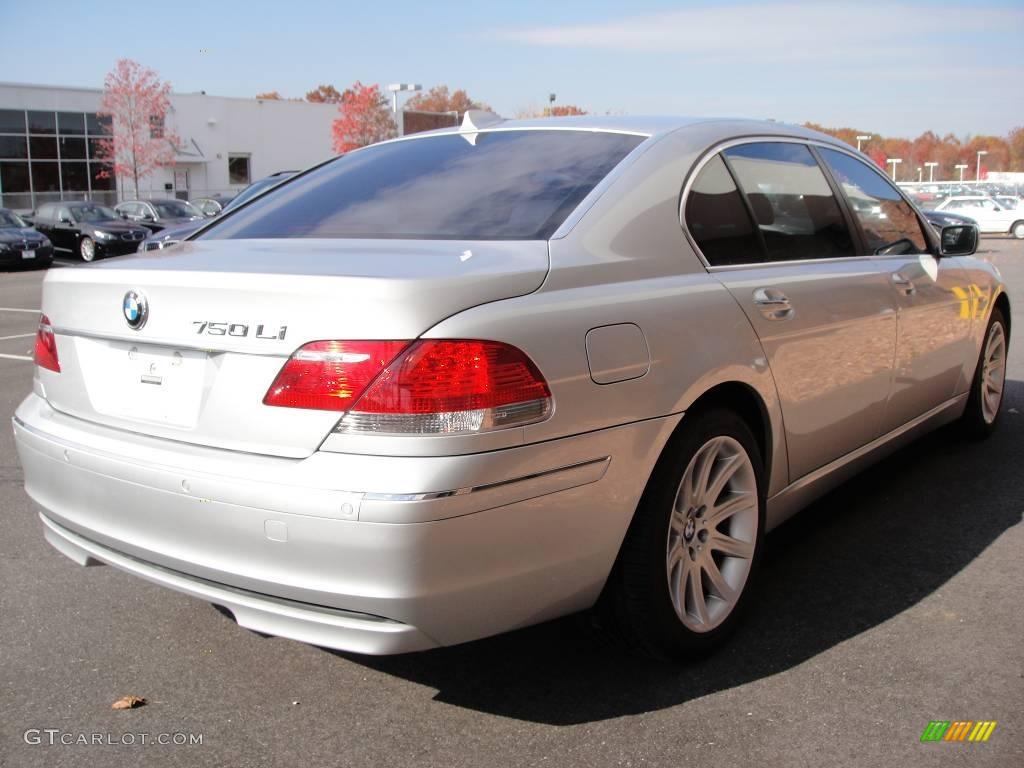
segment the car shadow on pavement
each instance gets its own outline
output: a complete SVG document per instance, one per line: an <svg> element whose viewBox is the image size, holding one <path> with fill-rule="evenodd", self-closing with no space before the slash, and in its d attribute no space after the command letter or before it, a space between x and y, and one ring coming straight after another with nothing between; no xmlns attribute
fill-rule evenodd
<svg viewBox="0 0 1024 768"><path fill-rule="evenodd" d="M1024 476L1017 469L1024 464L1024 381L1007 381L1002 422L992 439L978 444L962 440L950 427L931 434L886 459L827 496L768 536L760 584L747 619L728 645L713 657L676 667L628 654L580 615L460 646L395 657L370 657L338 652L354 663L437 689L436 701L520 720L556 725L578 724L662 709L785 671L899 614L944 585L1010 527L1021 522Z"/></svg>

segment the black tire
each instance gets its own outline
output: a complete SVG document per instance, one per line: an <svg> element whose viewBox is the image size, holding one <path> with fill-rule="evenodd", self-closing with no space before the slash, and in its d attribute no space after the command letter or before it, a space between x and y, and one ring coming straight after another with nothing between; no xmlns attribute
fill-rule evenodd
<svg viewBox="0 0 1024 768"><path fill-rule="evenodd" d="M96 246L94 241L88 237L83 237L79 243L79 255L84 262L92 262L96 257Z"/></svg>
<svg viewBox="0 0 1024 768"><path fill-rule="evenodd" d="M1008 351L1009 335L1006 321L1000 308L995 308L991 314L982 343L977 362L965 411L959 422L962 434L971 439L985 439L991 435L998 424L1002 403L1002 394L994 415L991 419L986 418L982 392L985 357L990 338L994 332L993 328L998 324L1001 328L1004 341L1003 385L1005 388L1005 352Z"/></svg>
<svg viewBox="0 0 1024 768"><path fill-rule="evenodd" d="M630 526L605 590L600 608L602 617L611 620L627 644L642 653L662 659L679 660L695 659L714 651L724 643L739 623L755 583L763 547L765 512L763 459L748 425L731 411L715 408L686 415L683 423L670 440L654 470ZM696 631L685 625L673 605L669 587L670 570L666 560L671 516L681 482L688 466L703 446L720 435L738 442L750 459L756 484L756 531L749 571L730 612L717 626L706 631Z"/></svg>

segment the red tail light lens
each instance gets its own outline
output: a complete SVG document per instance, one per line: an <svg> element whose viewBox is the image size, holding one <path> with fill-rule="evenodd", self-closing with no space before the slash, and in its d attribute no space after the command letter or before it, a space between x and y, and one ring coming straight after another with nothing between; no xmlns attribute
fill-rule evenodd
<svg viewBox="0 0 1024 768"><path fill-rule="evenodd" d="M298 408L343 411L349 409L371 381L404 349L409 345L409 341L321 341L307 344L294 353L279 373L264 398L264 405Z"/></svg>
<svg viewBox="0 0 1024 768"><path fill-rule="evenodd" d="M397 357L372 383L336 427L339 433L442 434L476 433L541 421L551 414L551 396L547 383L534 363L518 348L500 342L473 340L443 340L425 339L417 342Z"/></svg>
<svg viewBox="0 0 1024 768"><path fill-rule="evenodd" d="M42 315L38 326L34 351L34 362L40 367L59 373L61 370L59 362L55 338L50 321L46 315Z"/></svg>

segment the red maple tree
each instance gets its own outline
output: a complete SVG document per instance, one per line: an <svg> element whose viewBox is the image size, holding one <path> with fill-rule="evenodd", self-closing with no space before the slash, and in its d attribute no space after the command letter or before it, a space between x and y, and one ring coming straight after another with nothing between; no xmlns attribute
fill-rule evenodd
<svg viewBox="0 0 1024 768"><path fill-rule="evenodd" d="M358 81L344 91L339 106L339 117L333 121L332 130L334 150L339 153L344 153L360 147L395 137L396 133L395 124L386 99L377 85L364 85Z"/></svg>
<svg viewBox="0 0 1024 768"><path fill-rule="evenodd" d="M116 174L130 176L134 182L135 195L139 194L139 180L159 168L173 165L179 138L164 124L169 105L170 84L160 80L156 72L130 59L120 59L113 70L105 76L103 95L98 113L106 135L98 141L97 158L111 165Z"/></svg>

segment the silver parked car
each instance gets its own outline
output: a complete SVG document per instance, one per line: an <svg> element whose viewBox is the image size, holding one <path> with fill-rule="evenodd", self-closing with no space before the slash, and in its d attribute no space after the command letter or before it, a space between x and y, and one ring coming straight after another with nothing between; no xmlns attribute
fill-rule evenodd
<svg viewBox="0 0 1024 768"><path fill-rule="evenodd" d="M926 431L956 420L973 436L989 434L999 418L1010 328L1010 305L997 270L976 258L977 229L971 224L933 229L870 160L825 135L774 122L593 117L510 122L473 112L461 128L389 141L347 154L284 182L278 191L220 218L177 248L46 275L33 391L16 411L14 428L28 494L38 505L46 539L80 565L106 563L224 607L246 628L370 655L405 652L467 641L600 605L635 646L661 657L688 657L715 647L733 630L750 595L765 532L869 463Z"/></svg>

